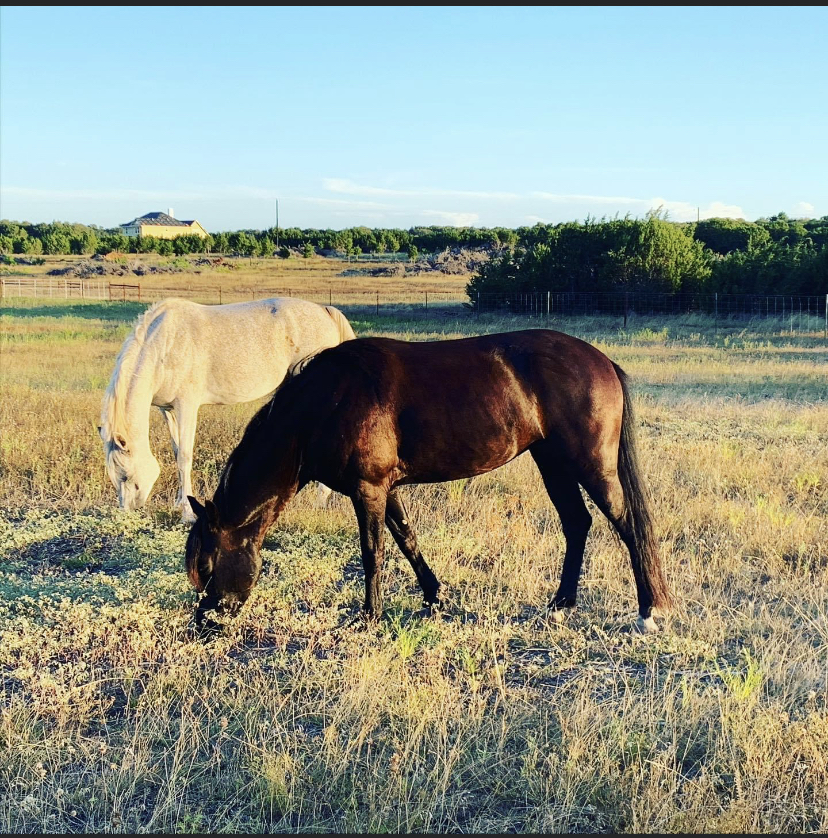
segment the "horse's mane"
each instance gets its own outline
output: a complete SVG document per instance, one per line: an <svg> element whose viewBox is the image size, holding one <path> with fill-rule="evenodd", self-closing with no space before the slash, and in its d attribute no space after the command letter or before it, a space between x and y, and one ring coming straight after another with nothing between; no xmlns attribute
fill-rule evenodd
<svg viewBox="0 0 828 838"><path fill-rule="evenodd" d="M249 457L251 451L258 451L259 459L266 457L266 450L285 441L285 434L271 431L272 427L280 424L290 432L302 427L304 423L299 418L300 409L296 402L296 396L307 390L307 382L300 376L288 380L278 388L270 400L260 407L248 423L239 442L230 454L220 474L218 484L213 500L221 506L222 498L232 495L232 488L230 484L231 474L238 472L237 463ZM294 454L298 449L296 445L289 445L289 450ZM298 472L298 461L296 467Z"/></svg>
<svg viewBox="0 0 828 838"><path fill-rule="evenodd" d="M145 345L145 341L149 328L161 310L167 308L171 300L162 300L155 303L136 319L133 330L124 341L117 357L113 372L103 398L101 418L101 436L108 441L118 434L126 436L128 430L126 421L125 404L130 381L135 372L136 362Z"/></svg>

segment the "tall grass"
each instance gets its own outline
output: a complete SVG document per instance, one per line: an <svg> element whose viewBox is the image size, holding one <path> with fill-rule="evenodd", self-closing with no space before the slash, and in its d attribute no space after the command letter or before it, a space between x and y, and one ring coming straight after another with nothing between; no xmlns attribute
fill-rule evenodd
<svg viewBox="0 0 828 838"><path fill-rule="evenodd" d="M557 585L564 543L557 517L529 457L472 480L406 489L407 501L425 556L448 591L448 606L440 618L425 618L411 570L388 538L385 618L376 629L342 628L362 604L362 576L355 517L348 500L339 496L318 510L312 492L301 492L265 541L265 572L251 600L214 643L194 642L186 632L195 600L182 568L185 533L173 509L176 473L160 416L152 421L152 445L162 463L162 476L147 510L122 514L106 477L97 426L103 389L136 311L117 307L21 309L10 306L0 313L0 827L5 832L824 832L828 827L828 360L820 333L796 337L746 328L728 339L713 324L637 322L629 333L584 320L555 324L598 345L631 375L640 427L639 442L666 572L679 603L664 632L649 638L630 632L636 609L629 557L594 506L578 608L562 627L546 619L545 608ZM256 404L202 408L194 472L198 495L207 497ZM428 339L543 324L523 320L365 317L354 319L357 333Z"/></svg>

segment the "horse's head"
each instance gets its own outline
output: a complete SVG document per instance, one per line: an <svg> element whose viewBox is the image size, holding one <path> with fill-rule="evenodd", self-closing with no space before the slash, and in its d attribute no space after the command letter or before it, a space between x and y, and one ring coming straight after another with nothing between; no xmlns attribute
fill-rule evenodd
<svg viewBox="0 0 828 838"><path fill-rule="evenodd" d="M103 440L106 466L107 472L117 492L120 507L128 510L140 508L144 505L160 473L160 465L149 449L140 456L132 451L125 437L121 434L108 435L102 427L99 431Z"/></svg>
<svg viewBox="0 0 828 838"><path fill-rule="evenodd" d="M191 528L186 545L185 559L188 576L195 589L204 595L196 610L196 623L203 623L205 611L215 610L220 614L227 612L235 614L250 595L260 575L262 563L257 546L251 539L242 535L236 530L222 529L215 504L208 499L203 506L196 498L189 496L189 502L197 517Z"/></svg>

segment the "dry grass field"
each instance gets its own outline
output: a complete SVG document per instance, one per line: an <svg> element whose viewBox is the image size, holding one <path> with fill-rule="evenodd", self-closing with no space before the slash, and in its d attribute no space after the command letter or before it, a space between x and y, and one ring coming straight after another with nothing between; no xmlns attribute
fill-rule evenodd
<svg viewBox="0 0 828 838"><path fill-rule="evenodd" d="M404 489L424 555L448 592L448 608L437 618L424 617L412 572L389 538L385 618L376 628L337 630L360 609L363 593L356 520L348 499L334 494L327 509L315 508L312 488L300 493L265 540L263 576L251 600L213 642L192 641L187 631L196 598L182 567L186 532L173 510L176 474L160 416L152 418L152 445L162 463L162 475L146 510L122 513L106 475L97 430L101 399L121 343L143 305L5 300L0 319L0 832L431 832L827 832L828 813L828 350L820 326L793 337L770 324L734 324L727 332L698 320L629 323L572 320L548 324L595 343L630 373L637 406L640 450L651 491L664 564L678 604L663 633L643 637L631 631L636 609L629 557L594 506L578 609L560 626L547 619L545 608L557 585L564 544L559 522L528 455L478 479ZM258 404L202 408L194 472L197 493L210 497L223 464ZM385 334L418 340L547 325L535 319L373 317L357 312L352 321L358 335Z"/></svg>
<svg viewBox="0 0 828 838"><path fill-rule="evenodd" d="M63 295L64 276L50 275L51 271L77 270L83 265L107 274L86 276L88 287L97 297L136 300L139 292L132 288L114 287L110 293L108 286L140 285L140 299L145 302L169 296L182 296L204 303L226 303L272 296L296 296L323 303L371 305L379 292L381 302L409 302L422 304L428 292L432 301L457 300L463 297L468 274L449 275L438 271L426 271L404 276L405 263L374 262L322 257L261 258L221 257L218 264L202 264L216 257L162 257L155 254L114 254L106 260L84 256L45 256L43 265L17 265L0 267L0 274L6 281L9 298L18 296L15 284L18 278L25 284L38 279L37 296L55 299ZM388 268L397 275L371 276L368 271ZM80 289L70 290L70 297L80 297ZM77 274L70 273L64 278L78 280Z"/></svg>

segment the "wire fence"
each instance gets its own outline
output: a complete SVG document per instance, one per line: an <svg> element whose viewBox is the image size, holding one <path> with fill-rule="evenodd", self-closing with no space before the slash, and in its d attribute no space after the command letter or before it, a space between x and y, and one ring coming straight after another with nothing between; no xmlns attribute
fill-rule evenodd
<svg viewBox="0 0 828 838"><path fill-rule="evenodd" d="M791 331L822 331L828 340L828 295L676 294L644 292L475 292L470 295L460 292L353 289L338 287L307 289L279 287L162 287L129 283L113 283L102 277L82 278L17 276L0 278L0 294L4 299L18 297L55 298L150 303L169 297L182 297L208 304L219 304L281 296L294 297L343 308L355 314L428 316L445 315L456 316L507 315L556 320L577 317L610 317L626 328L630 319L636 317L656 318L696 314L719 322L764 319L777 322Z"/></svg>
<svg viewBox="0 0 828 838"><path fill-rule="evenodd" d="M340 288L335 287L310 289L301 288L253 286L249 287L239 286L230 288L168 287L131 283L113 283L104 278L40 278L18 276L0 278L0 292L3 298L25 297L30 298L57 298L150 303L170 297L180 297L207 304L221 304L273 297L295 297L322 304L363 309L379 314L392 309L408 308L415 313L429 314L441 311L454 311L458 313L472 310L468 297L464 292L420 291Z"/></svg>

